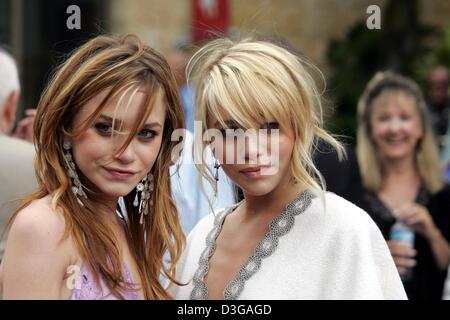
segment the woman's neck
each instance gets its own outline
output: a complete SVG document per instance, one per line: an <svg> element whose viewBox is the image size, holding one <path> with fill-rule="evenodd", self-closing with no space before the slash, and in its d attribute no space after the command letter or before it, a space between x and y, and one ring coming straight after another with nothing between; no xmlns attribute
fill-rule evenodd
<svg viewBox="0 0 450 320"><path fill-rule="evenodd" d="M274 218L279 215L286 206L288 204L299 196L305 189L303 184L297 183L296 184L289 178L282 182L277 187L267 194L260 196L256 196L250 195L244 192L244 196L245 200L243 204L243 211L244 219L251 219L256 216L266 215L270 218Z"/></svg>
<svg viewBox="0 0 450 320"><path fill-rule="evenodd" d="M419 179L419 177L414 159L414 157L409 157L396 160L387 160L383 161L383 180L387 183L391 181L398 183L400 183Z"/></svg>
<svg viewBox="0 0 450 320"><path fill-rule="evenodd" d="M378 193L379 196L387 207L393 210L402 206L415 200L421 184L421 180L416 168L413 157L400 161L392 161L384 163L383 170L383 179L381 188Z"/></svg>

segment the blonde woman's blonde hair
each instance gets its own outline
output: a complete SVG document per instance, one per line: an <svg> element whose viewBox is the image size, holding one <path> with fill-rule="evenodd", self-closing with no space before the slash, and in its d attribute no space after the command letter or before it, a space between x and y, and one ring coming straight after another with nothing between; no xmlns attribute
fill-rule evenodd
<svg viewBox="0 0 450 320"><path fill-rule="evenodd" d="M443 185L441 175L438 151L434 138L424 98L420 89L416 83L412 80L389 71L384 72L378 72L367 85L358 103L357 153L361 176L364 187L373 192L377 192L382 188L383 172L381 154L377 151L377 147L372 137L371 120L373 112L373 103L376 98L387 92L402 92L414 98L416 110L420 118L420 122L423 130L423 136L418 142L416 147L415 160L416 165L419 175L423 182L425 187L429 192L434 193L440 190Z"/></svg>
<svg viewBox="0 0 450 320"><path fill-rule="evenodd" d="M220 110L224 110L229 114L233 121L243 128L258 128L269 119L277 120L281 130L286 129L293 131L295 142L290 168L294 180L304 184L305 188L322 192L325 188L325 182L313 162L313 156L319 138L328 143L336 149L341 158L344 153L341 144L323 129L321 97L310 71L317 69L304 58L283 46L268 41L249 38L238 41L225 38L212 41L200 49L192 58L187 67L188 81L196 88L196 120L202 122L202 131L207 130L208 124L213 120L218 122L224 128L228 128ZM211 168L202 164L198 164L198 169L215 190L216 182L213 177ZM207 143L195 144L195 155L201 155Z"/></svg>

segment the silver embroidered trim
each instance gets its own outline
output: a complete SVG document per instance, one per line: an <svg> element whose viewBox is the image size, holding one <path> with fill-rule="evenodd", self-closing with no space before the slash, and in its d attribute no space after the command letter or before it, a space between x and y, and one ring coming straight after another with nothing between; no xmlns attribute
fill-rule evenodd
<svg viewBox="0 0 450 320"><path fill-rule="evenodd" d="M298 197L287 205L283 212L270 223L268 231L265 236L256 247L253 253L239 271L237 276L225 287L223 294L224 300L237 300L244 289L246 281L248 280L260 269L263 259L274 253L278 245L279 238L289 232L292 228L295 222L295 217L306 210L315 196L311 191L307 190ZM194 286L190 296L190 300L208 300L208 290L204 282L204 278L209 269L209 260L215 251L216 247L216 240L222 229L224 223L225 217L233 211L239 204L237 204L220 212L216 215L213 228L208 234L206 238L206 246L199 259L199 265L197 270L194 275L193 282Z"/></svg>

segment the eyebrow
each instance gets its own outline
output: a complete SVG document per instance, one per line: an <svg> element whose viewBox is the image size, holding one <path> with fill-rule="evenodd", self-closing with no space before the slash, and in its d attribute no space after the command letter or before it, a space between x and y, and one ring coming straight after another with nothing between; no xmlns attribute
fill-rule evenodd
<svg viewBox="0 0 450 320"><path fill-rule="evenodd" d="M224 121L224 122L227 127L238 126L239 126L239 123L233 120L228 120ZM213 126L216 127L220 127L221 125L219 121L216 121Z"/></svg>
<svg viewBox="0 0 450 320"><path fill-rule="evenodd" d="M157 127L161 128L163 126L158 122L152 122L144 125L144 128L153 128ZM110 117L102 114L102 115L99 116L99 118L104 120L105 121L113 123L113 118ZM116 118L115 121L119 126L122 122L122 120Z"/></svg>

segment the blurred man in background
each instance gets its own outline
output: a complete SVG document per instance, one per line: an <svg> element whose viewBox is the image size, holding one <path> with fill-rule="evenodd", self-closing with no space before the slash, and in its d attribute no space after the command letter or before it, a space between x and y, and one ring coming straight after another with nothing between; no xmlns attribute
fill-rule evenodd
<svg viewBox="0 0 450 320"><path fill-rule="evenodd" d="M175 76L179 90L181 101L185 112L186 122L186 127L192 134L194 131L194 126L195 108L194 110L195 97L194 90L187 84L186 73L186 68L191 56L190 49L191 46L187 43L180 43L176 45L167 53L166 58Z"/></svg>
<svg viewBox="0 0 450 320"><path fill-rule="evenodd" d="M183 229L187 236L190 232L201 219L213 210L233 205L237 202L235 194L234 186L224 173L223 170L219 170L218 191L212 208L210 208L207 198L211 200L214 196L214 192L209 184L204 179L204 183L206 195L202 193L199 184L200 174L195 165L192 155L192 150L194 142L195 97L194 90L188 85L186 75L186 68L192 54L192 46L188 40L181 40L166 54L166 58L174 74L177 82L181 100L185 114L187 132L185 138L184 143L183 155L178 174L175 173L175 166L171 166L171 183L172 191L180 217ZM208 151L208 161L212 162L212 152Z"/></svg>
<svg viewBox="0 0 450 320"><path fill-rule="evenodd" d="M20 95L20 86L17 67L13 57L3 50L0 50L0 235L3 235L7 223L12 212L16 208L16 204L9 201L32 192L36 185L33 162L34 154L34 149L32 143L11 136L16 118L16 113ZM0 240L0 262L3 255L4 247L7 238L3 236ZM26 124L23 128L30 128ZM24 138L30 134L24 134Z"/></svg>
<svg viewBox="0 0 450 320"><path fill-rule="evenodd" d="M449 72L447 68L443 66L437 66L431 70L428 76L428 84L427 101L434 130L441 150L445 143L445 136L448 130L450 107L450 98L449 94L450 78Z"/></svg>

